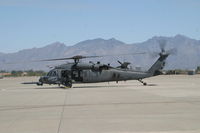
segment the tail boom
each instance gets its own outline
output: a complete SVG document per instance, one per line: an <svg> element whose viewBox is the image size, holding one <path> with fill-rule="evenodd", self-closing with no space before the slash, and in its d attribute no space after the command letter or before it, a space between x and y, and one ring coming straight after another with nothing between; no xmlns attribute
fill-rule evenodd
<svg viewBox="0 0 200 133"><path fill-rule="evenodd" d="M152 76L160 75L162 72L160 71L164 68L165 64L165 62L166 58L170 55L168 54L163 54L161 53L159 58L158 59L152 66L148 71L151 75Z"/></svg>

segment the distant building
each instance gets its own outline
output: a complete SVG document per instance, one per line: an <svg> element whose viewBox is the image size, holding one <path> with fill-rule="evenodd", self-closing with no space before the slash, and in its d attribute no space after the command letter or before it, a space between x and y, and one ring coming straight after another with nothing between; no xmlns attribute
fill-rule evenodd
<svg viewBox="0 0 200 133"><path fill-rule="evenodd" d="M21 75L22 76L27 76L29 74L27 72L23 72Z"/></svg>
<svg viewBox="0 0 200 133"><path fill-rule="evenodd" d="M196 70L196 74L200 74L200 66L198 66Z"/></svg>
<svg viewBox="0 0 200 133"><path fill-rule="evenodd" d="M10 73L0 73L1 76L10 76L12 74Z"/></svg>
<svg viewBox="0 0 200 133"><path fill-rule="evenodd" d="M189 70L188 73L188 75L195 75L196 74L196 70L194 68L193 70Z"/></svg>
<svg viewBox="0 0 200 133"><path fill-rule="evenodd" d="M0 73L0 79L3 79L3 77Z"/></svg>

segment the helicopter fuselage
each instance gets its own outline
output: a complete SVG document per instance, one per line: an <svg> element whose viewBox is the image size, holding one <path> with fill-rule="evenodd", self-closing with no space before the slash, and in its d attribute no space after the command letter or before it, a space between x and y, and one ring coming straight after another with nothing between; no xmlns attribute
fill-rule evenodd
<svg viewBox="0 0 200 133"><path fill-rule="evenodd" d="M81 82L86 83L90 83L101 82L116 81L120 81L133 80L142 79L146 77L150 76L150 73L146 72L140 72L131 70L119 69L112 68L108 70L103 70L100 72L94 72L91 70L83 70L83 81Z"/></svg>
<svg viewBox="0 0 200 133"><path fill-rule="evenodd" d="M159 75L161 74L160 70L162 70L164 66L166 58L167 58L169 54L163 54L161 53L159 58L157 60L148 71L135 71L131 69L125 68L127 69L111 67L110 65L100 64L100 62L99 62L95 64L91 62L89 63L70 63L61 65L56 67L50 71L49 71L47 75L40 78L38 84L37 82L38 85L47 84L56 84L61 85L61 84L65 86L70 87L72 86L72 83L92 83L103 82L116 81L137 80L146 85L146 83L142 81L142 79L154 76Z"/></svg>
<svg viewBox="0 0 200 133"><path fill-rule="evenodd" d="M105 82L116 81L116 82L120 81L133 80L137 80L145 78L152 76L150 72L135 71L127 69L113 68L99 70L95 69L89 69L83 68L87 70L74 69L76 70L58 69L54 69L50 71L47 75L42 77L39 79L39 83L52 84L61 84L65 85L70 81L74 83L90 83Z"/></svg>

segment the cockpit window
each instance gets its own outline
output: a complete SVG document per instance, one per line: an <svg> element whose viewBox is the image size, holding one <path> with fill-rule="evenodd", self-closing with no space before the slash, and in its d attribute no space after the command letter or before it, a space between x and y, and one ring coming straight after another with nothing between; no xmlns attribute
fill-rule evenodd
<svg viewBox="0 0 200 133"><path fill-rule="evenodd" d="M52 70L46 75L49 76L56 76L57 74L58 73L54 70Z"/></svg>
<svg viewBox="0 0 200 133"><path fill-rule="evenodd" d="M51 74L51 71L49 71L47 75L48 76L52 75Z"/></svg>
<svg viewBox="0 0 200 133"><path fill-rule="evenodd" d="M52 76L56 76L56 71L53 71L53 72Z"/></svg>

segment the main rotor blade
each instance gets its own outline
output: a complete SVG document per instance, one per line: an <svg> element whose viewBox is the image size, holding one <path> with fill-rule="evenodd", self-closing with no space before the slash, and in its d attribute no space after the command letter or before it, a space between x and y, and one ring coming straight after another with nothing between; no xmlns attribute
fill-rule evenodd
<svg viewBox="0 0 200 133"><path fill-rule="evenodd" d="M32 60L28 61L24 61L14 62L9 62L1 63L7 65L20 64L20 63L23 64L29 63L40 62L39 60Z"/></svg>
<svg viewBox="0 0 200 133"><path fill-rule="evenodd" d="M67 58L57 58L51 59L37 60L40 61L51 61L64 60L71 60L69 59L77 60L87 58L93 58L102 57L100 56L84 56L78 55L76 56L75 56Z"/></svg>
<svg viewBox="0 0 200 133"><path fill-rule="evenodd" d="M66 58L60 58L48 59L40 60L36 60L33 62L47 61L51 61L66 60L70 60L70 59L74 60L78 60L86 58L96 58L110 56L126 55L133 55L146 54L145 52L141 52L139 53L134 53L120 54L116 54L106 55L92 56L87 56L77 55L72 57Z"/></svg>
<svg viewBox="0 0 200 133"><path fill-rule="evenodd" d="M117 62L122 65L122 64L123 63L118 60Z"/></svg>
<svg viewBox="0 0 200 133"><path fill-rule="evenodd" d="M101 57L112 56L121 56L134 55L147 54L147 52L141 52L137 53L133 53L119 54L115 54L105 55L101 55Z"/></svg>
<svg viewBox="0 0 200 133"><path fill-rule="evenodd" d="M86 56L78 55L71 57L63 58L59 58L47 59L35 60L23 61L19 62L21 61L17 62L9 62L3 64L12 64L27 63L41 62L46 61L54 61L69 60L73 60L77 61L81 59L90 58L97 58L109 56L113 56L124 55L132 55L147 54L145 52L141 52L139 53L134 53L120 54L113 54L107 55L93 56Z"/></svg>

